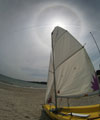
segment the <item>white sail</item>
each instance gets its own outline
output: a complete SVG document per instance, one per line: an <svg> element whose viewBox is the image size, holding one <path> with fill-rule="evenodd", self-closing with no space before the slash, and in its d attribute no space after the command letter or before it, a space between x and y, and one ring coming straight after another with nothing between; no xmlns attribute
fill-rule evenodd
<svg viewBox="0 0 100 120"><path fill-rule="evenodd" d="M88 94L94 91L99 89L99 87L97 79L95 75L95 73L94 68L86 51L78 41L67 31L59 27L56 27L53 32L52 34L53 44L53 53L51 54L54 54L54 66L55 70L56 92L57 96L62 96L60 97L67 96L72 96L84 94ZM48 77L49 81L48 82L49 90L51 91L50 87L52 89L54 78L52 73L52 79L50 74ZM47 92L46 96L49 96L49 93ZM46 97L46 102L48 98L49 97ZM53 65L52 63L51 65Z"/></svg>
<svg viewBox="0 0 100 120"><path fill-rule="evenodd" d="M52 53L50 56L50 60L48 74L48 81L46 93L45 102L46 104L51 98L52 94L54 91L53 87L54 89L54 83L53 85L54 81L54 73L53 66L53 62Z"/></svg>
<svg viewBox="0 0 100 120"><path fill-rule="evenodd" d="M71 96L76 95L87 94L93 91L92 87L92 83L93 75L95 75L94 69L87 54L86 53L85 49L83 48L75 54L61 65L59 67L56 71L56 77L57 95L60 96Z"/></svg>

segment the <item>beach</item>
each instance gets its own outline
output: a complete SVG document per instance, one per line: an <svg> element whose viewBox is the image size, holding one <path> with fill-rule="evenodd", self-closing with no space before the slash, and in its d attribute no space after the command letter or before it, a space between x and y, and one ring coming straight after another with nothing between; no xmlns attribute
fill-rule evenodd
<svg viewBox="0 0 100 120"><path fill-rule="evenodd" d="M45 92L47 90L43 89L37 89L25 88L17 87L0 83L0 120L41 120L45 119L47 120L46 116L44 114L43 116L42 109L42 104L44 104Z"/></svg>
<svg viewBox="0 0 100 120"><path fill-rule="evenodd" d="M38 89L30 88L25 88L17 87L0 83L0 120L49 120L48 116L42 111L42 106L44 103L45 96L46 90L47 89L40 88L42 89L36 88ZM98 96L92 96L92 97L77 99L71 99L69 100L70 106L77 105L87 105L96 104L100 103L100 97ZM66 104L67 106L67 102L65 102Z"/></svg>

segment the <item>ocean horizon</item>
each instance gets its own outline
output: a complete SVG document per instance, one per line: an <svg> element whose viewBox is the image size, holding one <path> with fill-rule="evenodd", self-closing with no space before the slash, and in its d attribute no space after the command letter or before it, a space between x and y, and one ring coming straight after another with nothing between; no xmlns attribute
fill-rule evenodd
<svg viewBox="0 0 100 120"><path fill-rule="evenodd" d="M19 87L23 87L36 88L46 88L47 85L46 82L41 82L43 81L39 82L41 81L37 82L39 81L28 81L20 80L8 77L9 76L0 75L0 83L2 83L14 86Z"/></svg>

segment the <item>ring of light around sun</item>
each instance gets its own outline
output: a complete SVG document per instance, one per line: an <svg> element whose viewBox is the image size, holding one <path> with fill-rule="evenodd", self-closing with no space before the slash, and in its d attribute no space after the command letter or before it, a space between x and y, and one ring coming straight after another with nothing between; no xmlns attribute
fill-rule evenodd
<svg viewBox="0 0 100 120"><path fill-rule="evenodd" d="M40 39L41 43L45 45L50 47L51 40L49 39L52 31L55 28L53 27L59 26L63 28L64 28L70 32L72 33L70 34L77 35L74 37L78 38L76 37L80 34L81 28L81 21L79 17L78 16L75 11L66 6L62 5L56 5L52 6L49 6L45 8L45 6L42 10L41 8L40 11L37 16L36 21L36 27L37 25L36 31L37 37Z"/></svg>

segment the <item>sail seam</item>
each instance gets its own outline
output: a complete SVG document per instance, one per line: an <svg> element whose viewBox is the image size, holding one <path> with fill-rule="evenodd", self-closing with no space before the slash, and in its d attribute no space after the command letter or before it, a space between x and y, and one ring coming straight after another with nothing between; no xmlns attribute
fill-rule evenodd
<svg viewBox="0 0 100 120"><path fill-rule="evenodd" d="M83 45L82 47L70 56L64 60L58 65L57 66L55 69L55 70L62 64L73 56L77 53L82 49L85 47Z"/></svg>

